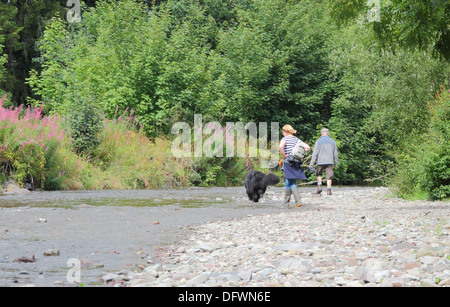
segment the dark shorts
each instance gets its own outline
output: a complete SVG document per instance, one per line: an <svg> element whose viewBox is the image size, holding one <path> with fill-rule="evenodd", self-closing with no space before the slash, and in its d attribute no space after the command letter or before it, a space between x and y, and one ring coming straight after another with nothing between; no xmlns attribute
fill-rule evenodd
<svg viewBox="0 0 450 307"><path fill-rule="evenodd" d="M324 171L325 171L327 181L332 179L334 174L333 169L333 165L318 165L316 172L317 177L318 176L322 176Z"/></svg>

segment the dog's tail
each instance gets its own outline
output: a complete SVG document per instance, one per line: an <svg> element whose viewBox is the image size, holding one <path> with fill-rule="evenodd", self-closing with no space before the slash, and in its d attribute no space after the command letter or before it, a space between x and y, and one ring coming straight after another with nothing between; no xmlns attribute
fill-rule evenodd
<svg viewBox="0 0 450 307"><path fill-rule="evenodd" d="M264 178L264 183L266 186L271 185L275 185L279 183L280 181L279 177L272 173L268 173Z"/></svg>

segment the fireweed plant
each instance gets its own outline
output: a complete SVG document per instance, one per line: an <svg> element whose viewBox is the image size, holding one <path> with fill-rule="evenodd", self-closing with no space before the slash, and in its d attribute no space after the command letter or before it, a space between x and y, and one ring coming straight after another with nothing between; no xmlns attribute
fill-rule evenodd
<svg viewBox="0 0 450 307"><path fill-rule="evenodd" d="M12 179L21 185L26 183L30 184L32 188L42 188L44 184L47 173L46 166L46 156L66 140L64 131L61 127L61 119L59 115L42 116L42 110L43 106L33 108L29 106L25 108L22 106L5 108L3 105L7 95L4 95L0 100L0 177L3 183L8 179Z"/></svg>

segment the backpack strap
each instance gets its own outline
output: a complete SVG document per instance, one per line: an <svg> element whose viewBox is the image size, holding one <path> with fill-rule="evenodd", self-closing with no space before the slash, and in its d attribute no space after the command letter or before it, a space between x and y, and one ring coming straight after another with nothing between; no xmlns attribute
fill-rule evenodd
<svg viewBox="0 0 450 307"><path fill-rule="evenodd" d="M295 146L294 147L292 151L293 155L294 154L298 151L299 146L304 142L299 139Z"/></svg>

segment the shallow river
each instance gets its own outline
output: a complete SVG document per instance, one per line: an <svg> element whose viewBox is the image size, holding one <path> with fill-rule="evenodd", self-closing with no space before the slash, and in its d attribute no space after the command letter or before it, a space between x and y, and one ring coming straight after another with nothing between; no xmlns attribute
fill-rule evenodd
<svg viewBox="0 0 450 307"><path fill-rule="evenodd" d="M135 270L137 265L145 265L154 258L160 248L174 243L183 236L186 226L211 221L284 211L278 202L271 201L255 204L248 201L243 187L231 188L200 188L157 190L36 192L26 195L0 195L0 286L22 286L26 285L47 286L71 286L66 276L73 264L67 264L69 259L75 258L81 266L81 283L86 286L102 285L101 276L109 272L117 272L121 270ZM44 251L57 248L59 256L44 256ZM22 257L32 257L36 258L34 262L20 262L15 260ZM270 187L269 191L282 193L282 188ZM302 192L306 191L313 188L303 188Z"/></svg>

